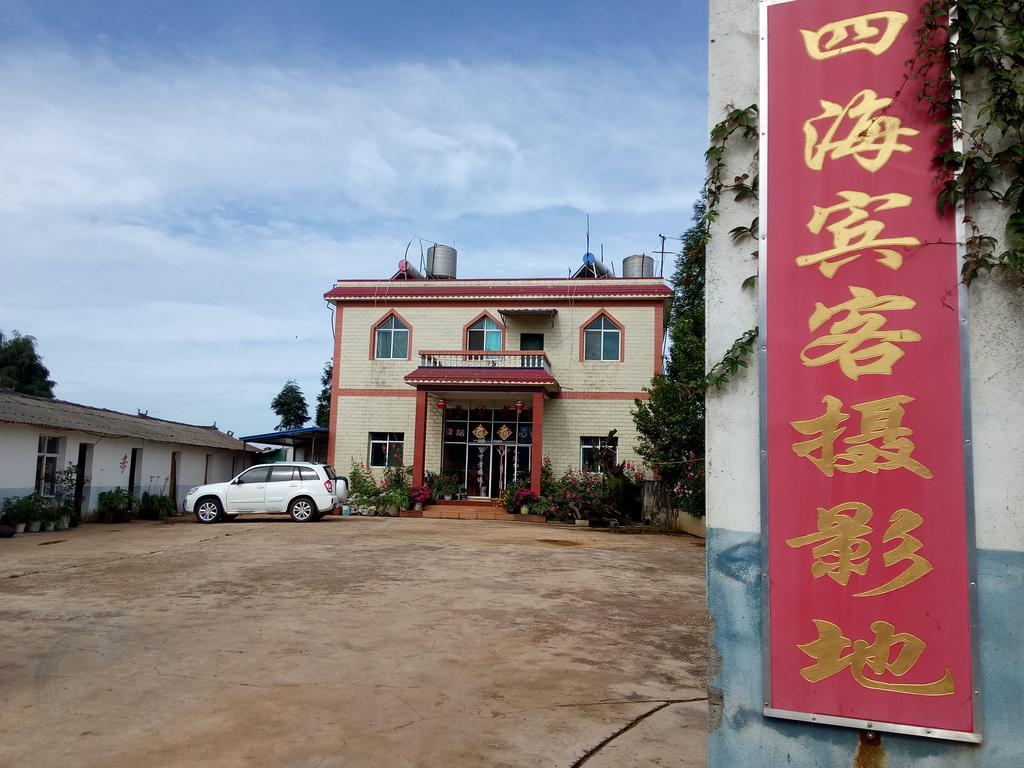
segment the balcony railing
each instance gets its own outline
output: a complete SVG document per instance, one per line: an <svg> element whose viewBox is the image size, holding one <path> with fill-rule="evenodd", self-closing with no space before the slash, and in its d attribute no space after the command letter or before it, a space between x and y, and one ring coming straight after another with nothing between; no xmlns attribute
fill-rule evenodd
<svg viewBox="0 0 1024 768"><path fill-rule="evenodd" d="M480 367L539 369L551 374L551 364L544 351L508 351L450 350L446 351L420 350L420 367L453 368Z"/></svg>

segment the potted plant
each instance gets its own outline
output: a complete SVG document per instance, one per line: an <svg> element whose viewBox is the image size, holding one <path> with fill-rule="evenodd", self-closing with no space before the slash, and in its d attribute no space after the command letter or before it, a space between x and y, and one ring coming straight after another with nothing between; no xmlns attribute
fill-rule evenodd
<svg viewBox="0 0 1024 768"><path fill-rule="evenodd" d="M552 508L552 504L549 498L541 496L531 503L530 506L531 513L537 515L543 515L546 519L550 516Z"/></svg>
<svg viewBox="0 0 1024 768"><path fill-rule="evenodd" d="M157 494L151 494L147 492L142 495L139 506L139 517L143 519L154 520L163 520L176 510L174 502L170 497Z"/></svg>
<svg viewBox="0 0 1024 768"><path fill-rule="evenodd" d="M118 524L128 522L132 498L128 492L118 486L113 490L100 493L98 497L98 509L100 521Z"/></svg>
<svg viewBox="0 0 1024 768"><path fill-rule="evenodd" d="M422 511L425 505L429 504L432 498L431 490L425 486L421 485L412 487L410 493L410 497L414 505L415 511Z"/></svg>
<svg viewBox="0 0 1024 768"><path fill-rule="evenodd" d="M529 514L530 505L534 502L540 499L530 488L521 488L516 493L514 503L520 514Z"/></svg>
<svg viewBox="0 0 1024 768"><path fill-rule="evenodd" d="M38 494L34 493L25 497L20 501L23 506L23 511L26 521L26 532L37 532L41 530L45 509L41 503L42 497Z"/></svg>
<svg viewBox="0 0 1024 768"><path fill-rule="evenodd" d="M42 530L46 532L50 532L56 529L60 516L59 509L52 498L44 497L40 496L39 506L40 510L39 514L42 525Z"/></svg>
<svg viewBox="0 0 1024 768"><path fill-rule="evenodd" d="M24 497L9 497L4 500L0 513L0 520L14 527L16 535L25 532L26 527L29 517L28 510L24 501Z"/></svg>
<svg viewBox="0 0 1024 768"><path fill-rule="evenodd" d="M56 527L59 531L69 527L73 511L74 495L78 477L78 470L76 465L70 462L65 468L56 473L53 499L57 510L56 519Z"/></svg>

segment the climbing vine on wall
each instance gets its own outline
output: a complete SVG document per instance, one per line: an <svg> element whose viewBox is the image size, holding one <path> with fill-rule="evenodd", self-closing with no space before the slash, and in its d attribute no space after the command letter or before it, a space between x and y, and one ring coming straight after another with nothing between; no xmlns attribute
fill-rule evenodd
<svg viewBox="0 0 1024 768"><path fill-rule="evenodd" d="M759 193L758 152L755 148L746 172L734 177L730 184L725 179L725 152L729 140L736 136L756 144L759 127L759 108L756 103L744 108L729 107L725 118L712 129L710 136L711 144L705 154L707 173L703 195L707 202L703 218L697 222L703 227L704 245L710 238L710 225L718 218L718 207L724 194L734 194L734 201L757 200ZM739 369L746 367L745 358L752 354L758 331L757 327L746 331L737 338L721 360L706 373L703 383L705 389L713 386L717 389L724 385ZM748 239L757 242L759 221L756 215L748 225L740 225L729 230L733 245L740 245ZM751 287L756 280L756 273L745 280L742 287ZM756 259L759 252L755 249L750 255Z"/></svg>
<svg viewBox="0 0 1024 768"><path fill-rule="evenodd" d="M925 0L916 37L918 55L908 63L908 76L917 86L917 98L927 104L933 117L947 125L960 146L939 146L937 207L947 213L962 204L967 235L963 281L968 284L986 272L1000 272L1024 286L1024 0ZM988 200L1001 204L1009 216L1001 232L985 231L976 217L978 203Z"/></svg>

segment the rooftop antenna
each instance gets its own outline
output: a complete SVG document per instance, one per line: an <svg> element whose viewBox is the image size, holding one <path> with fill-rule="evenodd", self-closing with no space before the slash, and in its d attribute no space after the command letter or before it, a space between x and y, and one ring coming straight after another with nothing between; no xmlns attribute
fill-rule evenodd
<svg viewBox="0 0 1024 768"><path fill-rule="evenodd" d="M660 251L661 257L661 261L659 275L661 277L663 277L664 271L665 249L666 236L662 234L659 234L659 238L661 239L661 247Z"/></svg>

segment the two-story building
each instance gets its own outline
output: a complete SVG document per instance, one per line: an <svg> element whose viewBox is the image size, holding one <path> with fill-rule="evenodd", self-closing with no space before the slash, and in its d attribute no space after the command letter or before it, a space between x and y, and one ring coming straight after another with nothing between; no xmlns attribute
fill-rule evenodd
<svg viewBox="0 0 1024 768"><path fill-rule="evenodd" d="M412 465L415 484L421 483L426 471L453 475L473 498L496 498L513 478L530 479L534 491L539 492L542 458L549 456L555 472L595 469L595 455L611 430L617 430L617 460L641 463L635 451L636 433L631 413L635 398L646 398L642 390L662 368L666 307L673 294L661 278L463 279L433 279L402 268L391 280L340 280L324 297L335 306L334 373L328 462L344 473L355 460L378 470L393 464Z"/></svg>

